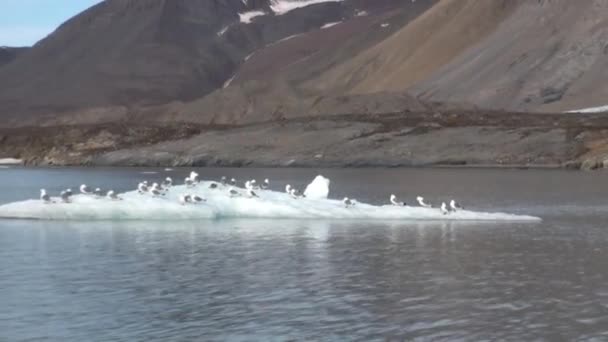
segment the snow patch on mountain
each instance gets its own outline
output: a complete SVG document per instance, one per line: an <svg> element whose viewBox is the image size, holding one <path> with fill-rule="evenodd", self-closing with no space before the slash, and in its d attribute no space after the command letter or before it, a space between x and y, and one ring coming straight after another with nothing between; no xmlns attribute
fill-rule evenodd
<svg viewBox="0 0 608 342"><path fill-rule="evenodd" d="M263 11L259 10L253 10L255 11L250 11L239 13L240 21L242 23L247 23L245 24L251 23L254 18L260 16L266 15L267 14Z"/></svg>
<svg viewBox="0 0 608 342"><path fill-rule="evenodd" d="M343 22L340 21L338 22L333 22L324 24L326 25L321 26L321 29L324 29L332 27L337 25Z"/></svg>
<svg viewBox="0 0 608 342"><path fill-rule="evenodd" d="M277 0L271 0L271 4L270 6L273 12L277 15L281 15L289 12L298 8L309 6L315 4L329 2L341 2L345 0L303 0L299 1Z"/></svg>

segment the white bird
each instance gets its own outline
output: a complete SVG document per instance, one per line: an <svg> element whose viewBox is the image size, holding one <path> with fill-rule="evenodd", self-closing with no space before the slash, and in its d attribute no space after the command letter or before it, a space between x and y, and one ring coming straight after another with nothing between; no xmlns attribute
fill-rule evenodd
<svg viewBox="0 0 608 342"><path fill-rule="evenodd" d="M91 194L91 190L86 184L82 184L80 187L80 192L84 194Z"/></svg>
<svg viewBox="0 0 608 342"><path fill-rule="evenodd" d="M406 206L406 203L404 202L397 201L396 195L392 194L390 196L390 201L392 205L399 206Z"/></svg>
<svg viewBox="0 0 608 342"><path fill-rule="evenodd" d="M247 192L249 197L253 198L254 197L258 198L259 197L252 189L248 189Z"/></svg>
<svg viewBox="0 0 608 342"><path fill-rule="evenodd" d="M194 186L194 182L191 177L186 177L185 179L185 183L186 187L192 187Z"/></svg>
<svg viewBox="0 0 608 342"><path fill-rule="evenodd" d="M239 196L239 192L233 188L230 188L229 191L230 197L234 197Z"/></svg>
<svg viewBox="0 0 608 342"><path fill-rule="evenodd" d="M100 188L96 188L94 191L95 196L99 197L103 197L103 194L101 189Z"/></svg>
<svg viewBox="0 0 608 342"><path fill-rule="evenodd" d="M265 190L269 189L269 179L265 179L261 186L261 188Z"/></svg>
<svg viewBox="0 0 608 342"><path fill-rule="evenodd" d="M252 189L259 189L259 186L257 184L255 179L254 179L250 181L250 185Z"/></svg>
<svg viewBox="0 0 608 342"><path fill-rule="evenodd" d="M449 211L445 202L442 202L442 204L440 208L441 211L443 215L447 215L449 212Z"/></svg>
<svg viewBox="0 0 608 342"><path fill-rule="evenodd" d="M109 199L114 200L122 200L113 190L109 190L106 195Z"/></svg>
<svg viewBox="0 0 608 342"><path fill-rule="evenodd" d="M343 202L346 208L348 208L354 206L355 202L347 197L346 196L343 200Z"/></svg>
<svg viewBox="0 0 608 342"><path fill-rule="evenodd" d="M167 188L171 187L173 182L172 179L173 178L168 177L162 182L162 186L166 188Z"/></svg>
<svg viewBox="0 0 608 342"><path fill-rule="evenodd" d="M220 183L225 186L227 184L227 180L226 176L222 176L220 180Z"/></svg>
<svg viewBox="0 0 608 342"><path fill-rule="evenodd" d="M453 211L461 210L465 208L461 206L461 205L454 200L451 200L450 202L450 206Z"/></svg>
<svg viewBox="0 0 608 342"><path fill-rule="evenodd" d="M188 203L191 203L191 196L188 194L182 194L181 196L180 194L179 200L182 206Z"/></svg>
<svg viewBox="0 0 608 342"><path fill-rule="evenodd" d="M236 186L237 182L235 178L231 178L230 183L231 186Z"/></svg>
<svg viewBox="0 0 608 342"><path fill-rule="evenodd" d="M69 188L65 191L69 198L70 197L74 194L73 193L72 190L70 189L72 188Z"/></svg>
<svg viewBox="0 0 608 342"><path fill-rule="evenodd" d="M164 195L161 188L159 187L158 183L153 183L153 184L149 191L152 195L156 197L160 196L164 196Z"/></svg>
<svg viewBox="0 0 608 342"><path fill-rule="evenodd" d="M246 181L244 185L246 190L247 188L248 190L252 189L252 185L250 180Z"/></svg>
<svg viewBox="0 0 608 342"><path fill-rule="evenodd" d="M299 198L304 197L299 190L295 189L296 188L291 188L290 190L290 194L293 198L297 199Z"/></svg>
<svg viewBox="0 0 608 342"><path fill-rule="evenodd" d="M69 191L67 190L60 192L60 197L63 203L68 203L70 202L70 198L71 194L67 192Z"/></svg>
<svg viewBox="0 0 608 342"><path fill-rule="evenodd" d="M194 183L198 183L199 181L199 174L194 171L190 171L192 172L190 173L189 177L193 182Z"/></svg>
<svg viewBox="0 0 608 342"><path fill-rule="evenodd" d="M40 192L40 199L45 203L51 203L51 199L49 195L47 193L45 189L41 189Z"/></svg>
<svg viewBox="0 0 608 342"><path fill-rule="evenodd" d="M430 204L428 204L424 202L424 198L420 196L419 197L418 195L417 200L420 205L421 206L427 208L432 208L432 205Z"/></svg>
<svg viewBox="0 0 608 342"><path fill-rule="evenodd" d="M289 184L287 184L285 188L286 193L291 194L291 185Z"/></svg>
<svg viewBox="0 0 608 342"><path fill-rule="evenodd" d="M195 196L192 196L192 199L197 203L205 202L207 201L203 198L197 195L193 195Z"/></svg>
<svg viewBox="0 0 608 342"><path fill-rule="evenodd" d="M144 181L139 183L137 188L138 192L138 193L143 194L148 192L147 182Z"/></svg>

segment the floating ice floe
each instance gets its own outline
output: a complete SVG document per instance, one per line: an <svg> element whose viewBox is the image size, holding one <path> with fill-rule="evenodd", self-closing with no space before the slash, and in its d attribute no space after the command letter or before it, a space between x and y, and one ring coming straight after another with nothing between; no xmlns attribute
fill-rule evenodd
<svg viewBox="0 0 608 342"><path fill-rule="evenodd" d="M96 196L92 194L80 194L72 196L69 203L62 202L60 198L51 197L51 203L36 199L0 205L0 218L11 218L53 220L179 220L241 218L300 219L367 220L438 220L459 221L463 220L484 221L541 221L538 217L500 213L477 212L468 210L457 210L446 215L438 208L431 208L388 205L373 205L351 200L353 205L345 205L343 200L328 199L330 180L319 175L306 189L304 197L295 197L282 191L256 189L253 195L251 189L245 189L213 181L203 181L193 186L187 187L183 185L170 187L166 194L159 196L153 196L148 193L141 194L136 191L121 194L118 200L103 196ZM200 203L180 201L186 195L202 198Z"/></svg>

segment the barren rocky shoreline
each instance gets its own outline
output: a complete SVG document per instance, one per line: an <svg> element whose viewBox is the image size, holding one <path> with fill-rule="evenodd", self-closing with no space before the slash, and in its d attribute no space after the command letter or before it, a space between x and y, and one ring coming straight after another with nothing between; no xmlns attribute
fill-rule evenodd
<svg viewBox="0 0 608 342"><path fill-rule="evenodd" d="M608 151L604 147L608 138L608 118L600 114L536 114L487 111L449 111L445 112L407 112L372 115L348 115L312 117L235 126L217 126L186 124L138 125L129 122L80 126L26 127L0 130L0 156L22 159L28 165L151 166L350 167L379 167L426 166L559 167L591 169L603 168L608 156Z"/></svg>

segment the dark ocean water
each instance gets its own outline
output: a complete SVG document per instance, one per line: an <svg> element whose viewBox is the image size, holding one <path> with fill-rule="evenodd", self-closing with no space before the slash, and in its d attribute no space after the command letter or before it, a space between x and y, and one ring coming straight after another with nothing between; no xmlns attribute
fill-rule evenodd
<svg viewBox="0 0 608 342"><path fill-rule="evenodd" d="M237 220L170 222L54 222L15 220L0 220L0 341L157 341L420 340L478 341L485 340L608 340L608 185L606 174L542 170L386 169L338 170L286 169L200 169L201 178L217 178L222 175L262 179L268 177L279 190L288 182L302 187L320 172L332 180L332 194L337 198L347 196L374 203L386 202L388 193L395 192L411 202L418 193L429 199L456 197L469 208L527 214L543 217L542 223L347 222L315 220ZM130 191L140 179L183 178L190 170L122 169L0 169L0 203L37 197L41 186L52 192L85 182Z"/></svg>

